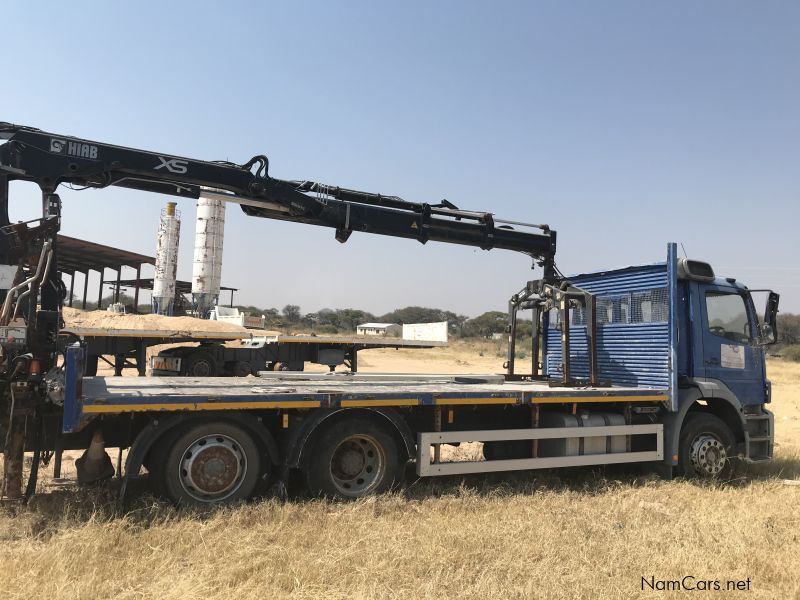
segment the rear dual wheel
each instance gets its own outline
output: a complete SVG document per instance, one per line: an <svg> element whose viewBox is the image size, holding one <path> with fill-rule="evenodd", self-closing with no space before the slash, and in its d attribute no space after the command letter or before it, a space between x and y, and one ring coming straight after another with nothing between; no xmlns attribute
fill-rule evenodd
<svg viewBox="0 0 800 600"><path fill-rule="evenodd" d="M214 377L217 373L217 369L216 364L212 356L205 352L194 352L185 359L185 364L184 371L186 376L191 377Z"/></svg>
<svg viewBox="0 0 800 600"><path fill-rule="evenodd" d="M249 432L236 424L210 421L180 429L166 436L158 442L151 453L152 474L158 492L174 502L183 505L207 506L233 502L249 498L268 473L269 460Z"/></svg>
<svg viewBox="0 0 800 600"><path fill-rule="evenodd" d="M304 472L307 485L312 494L341 499L353 499L386 491L401 481L405 459L405 451L399 448L395 437L388 428L367 418L353 418L339 421L329 425L313 442L304 457Z"/></svg>

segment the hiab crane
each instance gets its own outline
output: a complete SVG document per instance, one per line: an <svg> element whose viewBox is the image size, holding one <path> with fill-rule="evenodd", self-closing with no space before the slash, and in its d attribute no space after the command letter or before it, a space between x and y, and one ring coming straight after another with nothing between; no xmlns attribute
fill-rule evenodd
<svg viewBox="0 0 800 600"><path fill-rule="evenodd" d="M401 480L406 462L414 459L420 476L640 462L650 463L666 474L729 477L736 463L771 459L774 429L762 346L775 341L778 295L767 290L767 309L760 321L749 289L732 279L717 278L708 263L678 258L675 245L669 244L666 262L564 278L555 267L556 233L547 226L497 219L492 213L462 210L446 200L432 205L307 181L289 181L270 177L268 158L259 155L242 164L211 162L116 146L4 123L0 127L0 188L2 312L0 316L0 415L5 443L4 493L11 498L22 497L24 451L35 453L25 497L34 492L39 464L57 450L90 448L78 462L79 481L94 481L115 473L102 445L129 448L120 495L124 499L127 484L145 466L156 489L178 504L217 504L251 497L273 482L281 490L295 470L313 493L351 498L387 489ZM509 341L504 375L419 375L260 373L258 379L188 378L109 378L86 376L82 343L59 336L65 289L59 274L56 238L61 210L58 186L78 188L124 187L188 198L211 197L239 204L247 215L331 227L340 243L359 232L522 252L542 268L541 278L527 282L509 301ZM11 224L8 218L8 183L14 179L36 183L42 191L43 217L33 222ZM532 313L530 372L519 374L515 358L517 313L524 310ZM441 445L483 441L484 461L442 461Z"/></svg>

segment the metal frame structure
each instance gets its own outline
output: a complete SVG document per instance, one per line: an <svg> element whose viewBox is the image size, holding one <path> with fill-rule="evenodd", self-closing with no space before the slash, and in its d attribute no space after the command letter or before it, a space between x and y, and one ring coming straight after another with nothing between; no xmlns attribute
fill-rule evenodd
<svg viewBox="0 0 800 600"><path fill-rule="evenodd" d="M122 288L128 288L130 287L147 290L152 290L154 285L154 278L145 278L121 280L117 281L113 280L105 280L103 284L119 286ZM179 294L184 297L191 294L192 282L181 280L176 280L176 295ZM240 289L226 286L220 286L221 291L230 292L229 301L229 306L233 306L234 297L234 293ZM186 299L187 305L191 305L190 301Z"/></svg>
<svg viewBox="0 0 800 600"><path fill-rule="evenodd" d="M98 271L101 281L98 293L97 309L101 308L104 284L114 285L113 301L118 302L120 298L121 274L123 266L136 270L136 277L129 282L134 291L134 313L138 305L139 291L142 287L141 271L142 265L154 265L155 261L153 257L59 234L57 238L58 256L58 265L61 272L70 275L69 290L66 304L72 308L76 273L83 274L83 287L81 307L86 310L89 272ZM116 272L116 279L109 281L103 281L106 268Z"/></svg>
<svg viewBox="0 0 800 600"><path fill-rule="evenodd" d="M595 387L607 385L600 381L597 356L597 336L596 299L594 295L565 280L556 285L542 279L528 282L525 288L510 298L508 306L508 337L507 359L505 366L509 379L548 380L552 386L565 386L588 385ZM560 382L547 377L541 371L540 354L544 346L543 339L546 323L545 314L554 307L559 311L562 349L562 377ZM586 316L587 334L587 343L589 358L589 380L580 380L572 377L570 361L570 309L583 306ZM516 364L517 314L519 310L532 310L532 354L531 375L520 375L515 372Z"/></svg>
<svg viewBox="0 0 800 600"><path fill-rule="evenodd" d="M607 426L494 430L427 432L418 434L416 463L418 476L450 475L593 465L656 461L662 460L664 455L663 424L654 424ZM656 435L656 450L556 457L542 457L481 461L466 461L442 462L436 460L437 452L433 462L430 457L430 448L445 443L584 438L595 437L649 435Z"/></svg>

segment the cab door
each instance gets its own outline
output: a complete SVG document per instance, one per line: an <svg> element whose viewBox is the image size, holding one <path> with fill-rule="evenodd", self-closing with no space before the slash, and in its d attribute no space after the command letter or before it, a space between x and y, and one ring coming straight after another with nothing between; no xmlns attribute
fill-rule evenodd
<svg viewBox="0 0 800 600"><path fill-rule="evenodd" d="M720 380L734 393L742 404L761 404L764 400L764 372L763 355L761 348L752 343L757 331L757 322L746 297L735 288L717 285L699 285L702 320L703 364L705 377Z"/></svg>

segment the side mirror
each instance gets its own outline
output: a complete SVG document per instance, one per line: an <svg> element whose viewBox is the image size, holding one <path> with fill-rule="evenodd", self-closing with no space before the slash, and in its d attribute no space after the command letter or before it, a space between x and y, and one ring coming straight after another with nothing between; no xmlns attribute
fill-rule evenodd
<svg viewBox="0 0 800 600"><path fill-rule="evenodd" d="M769 292L767 300L767 304L761 334L762 338L767 345L776 343L778 337L777 318L780 295L774 292Z"/></svg>
<svg viewBox="0 0 800 600"><path fill-rule="evenodd" d="M758 345L771 345L777 342L777 335L775 331L771 325L764 323L759 326L759 341Z"/></svg>

